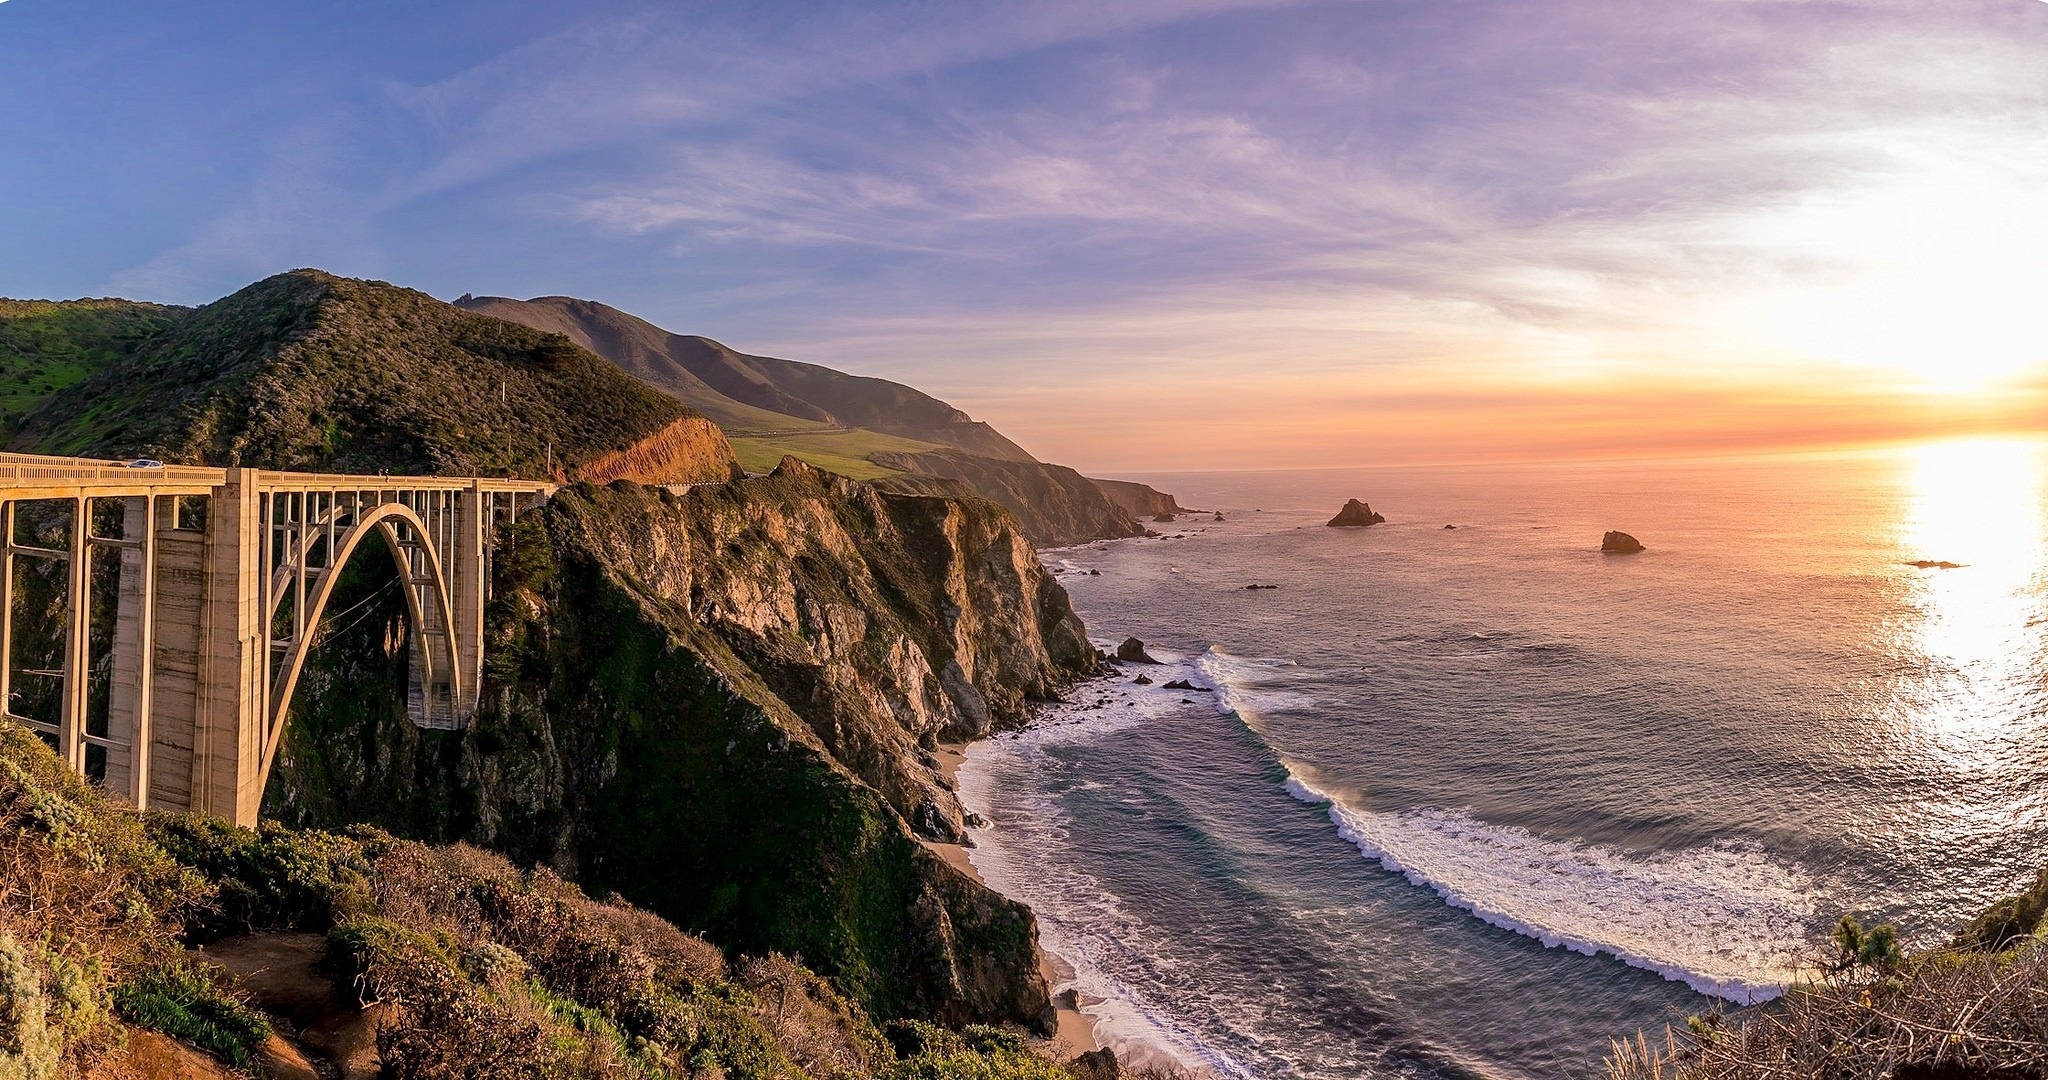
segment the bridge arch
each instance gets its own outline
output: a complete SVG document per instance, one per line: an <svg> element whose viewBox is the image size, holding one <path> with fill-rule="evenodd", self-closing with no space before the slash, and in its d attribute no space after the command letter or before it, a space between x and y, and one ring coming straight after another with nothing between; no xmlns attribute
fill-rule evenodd
<svg viewBox="0 0 2048 1080"><path fill-rule="evenodd" d="M436 720L461 697L463 676L451 627L455 625L454 585L437 549L429 523L411 505L394 501L363 508L340 502L307 521L274 573L264 614L266 625L274 625L287 600L293 600L291 636L272 641L282 651L270 683L259 783L267 784L297 685L319 636L322 620L341 576L358 549L374 536L381 539L397 570L410 641L414 691L407 704L414 722L424 727L453 726Z"/></svg>

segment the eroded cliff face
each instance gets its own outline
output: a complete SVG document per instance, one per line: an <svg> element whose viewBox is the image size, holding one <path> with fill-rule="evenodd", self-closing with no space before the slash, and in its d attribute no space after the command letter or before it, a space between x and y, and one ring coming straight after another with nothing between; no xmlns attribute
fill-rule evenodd
<svg viewBox="0 0 2048 1080"><path fill-rule="evenodd" d="M789 461L771 476L677 493L629 484L566 489L546 510L522 518L499 559L483 710L466 732L420 732L403 719L403 649L394 647L395 610L329 632L294 710L265 810L307 825L365 819L423 839L465 839L550 865L598 890L614 890L738 951L790 951L831 977L878 1015L1045 1025L1050 1015L1030 913L947 866L917 840L959 838L961 809L927 754L931 743L1021 723L1027 703L1094 669L1098 659L1067 602L1009 516L986 502L887 493ZM366 559L347 587L375 612L382 567Z"/></svg>
<svg viewBox="0 0 2048 1080"><path fill-rule="evenodd" d="M899 491L944 494L969 493L996 502L1014 514L1032 543L1053 547L1142 535L1145 529L1091 480L1070 468L1033 461L1011 461L954 452L933 451L921 453L882 452L870 455L870 460L885 467L902 470L902 475L888 476L874 483Z"/></svg>
<svg viewBox="0 0 2048 1080"><path fill-rule="evenodd" d="M603 484L622 479L644 484L691 484L728 481L741 475L728 440L721 429L706 417L690 416L676 420L625 449L604 453L576 469L576 479Z"/></svg>
<svg viewBox="0 0 2048 1080"><path fill-rule="evenodd" d="M1150 518L1162 514L1178 514L1192 512L1178 504L1174 496L1138 482L1097 478L1090 478L1090 482L1116 505L1127 513L1140 519Z"/></svg>

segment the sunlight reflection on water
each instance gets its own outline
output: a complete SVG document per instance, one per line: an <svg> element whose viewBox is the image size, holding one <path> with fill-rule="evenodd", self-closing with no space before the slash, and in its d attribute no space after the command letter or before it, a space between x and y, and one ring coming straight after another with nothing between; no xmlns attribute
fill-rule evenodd
<svg viewBox="0 0 2048 1080"><path fill-rule="evenodd" d="M2044 558L2040 447L2030 443L1974 440L1933 444L1918 448L1906 462L1913 478L1898 541L1902 564L1920 560L1959 563L1956 568L1901 566L1910 584L1910 606L1919 616L1899 628L1898 652L1926 658L1928 675L1911 705L1911 724L1960 765L1995 766L1983 757L2025 712L2024 701L2032 687L2029 627L2041 617L2039 584Z"/></svg>

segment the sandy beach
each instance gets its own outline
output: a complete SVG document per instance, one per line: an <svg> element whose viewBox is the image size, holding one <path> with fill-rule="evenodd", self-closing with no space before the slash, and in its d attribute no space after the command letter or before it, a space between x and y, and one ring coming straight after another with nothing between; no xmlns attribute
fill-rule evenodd
<svg viewBox="0 0 2048 1080"><path fill-rule="evenodd" d="M1093 1034L1093 1023L1076 1008L1070 993L1055 993L1054 1000L1056 1015L1056 1030L1051 1042L1062 1049L1062 1056L1071 1056L1100 1048ZM924 841L925 845L946 862L986 886L968 857L968 849L960 845ZM941 744L933 751L939 763L939 772L949 785L957 785L957 771L964 757L965 744ZM1041 972L1049 988L1070 980L1073 973L1063 960L1041 948Z"/></svg>

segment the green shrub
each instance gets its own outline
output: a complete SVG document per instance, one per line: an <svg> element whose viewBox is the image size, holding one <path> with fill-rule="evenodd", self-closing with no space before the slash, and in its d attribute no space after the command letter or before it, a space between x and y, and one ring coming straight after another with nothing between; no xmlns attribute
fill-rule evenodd
<svg viewBox="0 0 2048 1080"><path fill-rule="evenodd" d="M248 1067L255 1059L256 1050L273 1031L267 1018L233 992L223 974L182 955L141 971L113 991L114 1004L123 1017L141 1027L187 1042L237 1067Z"/></svg>
<svg viewBox="0 0 2048 1080"><path fill-rule="evenodd" d="M957 1033L923 1021L900 1021L889 1026L888 1038L901 1057L874 1073L876 1080L1076 1080L1073 1071L1058 1062L1033 1054L1021 1037L1000 1029L973 1024Z"/></svg>
<svg viewBox="0 0 2048 1080"><path fill-rule="evenodd" d="M202 941L254 930L324 931L335 923L338 914L360 909L368 903L372 853L389 842L382 834L366 831L357 836L289 829L268 821L253 830L197 814L154 815L150 822L151 837L174 858L204 875L218 888L217 903L194 912L190 931Z"/></svg>

